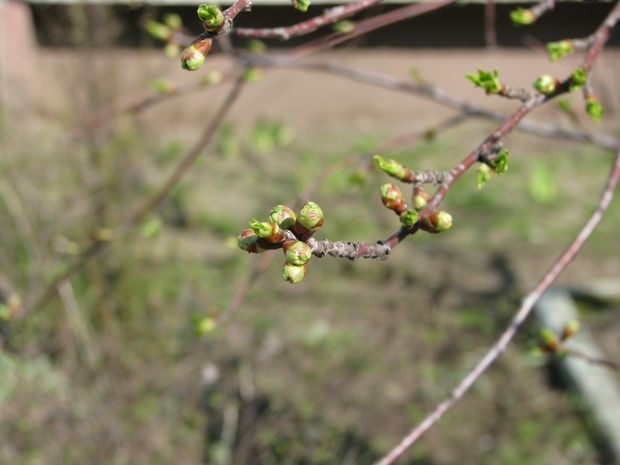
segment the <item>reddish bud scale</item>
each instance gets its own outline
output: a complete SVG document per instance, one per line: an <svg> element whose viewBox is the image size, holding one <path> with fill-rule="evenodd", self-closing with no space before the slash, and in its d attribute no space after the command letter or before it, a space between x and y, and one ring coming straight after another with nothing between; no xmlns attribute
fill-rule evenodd
<svg viewBox="0 0 620 465"><path fill-rule="evenodd" d="M446 231L452 226L452 217L447 213L442 211L438 211L430 214L422 218L418 223L420 229L427 232L432 233L438 233Z"/></svg>
<svg viewBox="0 0 620 465"><path fill-rule="evenodd" d="M388 208L392 210L399 215L404 212L407 208L404 198L400 189L398 186L391 184L386 184L381 187L381 195L382 203Z"/></svg>
<svg viewBox="0 0 620 465"><path fill-rule="evenodd" d="M412 198L414 209L419 211L425 207L430 199L430 195L428 193L421 184L415 186L414 189Z"/></svg>

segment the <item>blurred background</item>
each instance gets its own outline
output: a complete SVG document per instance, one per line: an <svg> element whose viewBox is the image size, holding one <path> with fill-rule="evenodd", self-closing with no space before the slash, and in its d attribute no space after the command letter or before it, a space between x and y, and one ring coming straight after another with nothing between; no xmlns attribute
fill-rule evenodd
<svg viewBox="0 0 620 465"><path fill-rule="evenodd" d="M419 133L412 143L382 154L416 170L452 168L498 125L478 117L442 131L437 128L457 111L427 99L318 72L274 68L253 74L195 163L159 205L122 237L113 236L162 186L205 131L232 86L213 78L234 68L236 59L216 48L198 72L182 71L178 56L165 56L163 44L145 33L145 23L177 13L192 37L201 31L193 4L26 3L2 0L0 52L0 464L372 464L444 398L503 331L522 298L540 278L594 210L614 154L599 146L515 132L505 144L512 154L509 171L478 190L475 172L465 174L441 205L454 217L454 228L442 235L417 234L400 245L385 262L312 258L305 280L294 286L281 280L282 252L251 256L238 250L235 238L253 217L264 221L275 204L295 205L299 192L318 179L311 199L322 207L326 221L316 238L374 243L398 229L398 219L381 205L379 187L390 180L370 163L375 145L405 134ZM454 5L371 33L312 57L405 80L422 79L460 98L494 111L511 112L519 103L486 96L463 76L481 69L498 69L503 82L528 88L541 73L566 77L579 62L580 54L549 64L544 42L592 34L612 4L561 3L532 27L513 27L508 13L518 5L497 4L494 34L489 35L483 4ZM519 333L517 340L453 410L399 461L404 464L592 464L610 462L581 400L564 387L548 358L534 352L539 331L533 320ZM599 125L585 114L581 95L571 95L532 114L532 119L574 130L617 135L619 53L617 33L597 64L593 85L607 113ZM620 207L616 201L578 258L560 279L566 286L620 275ZM580 314L610 358L620 359L618 302L579 300ZM286 5L265 5L256 0L253 10L238 17L239 27L269 27L296 23L308 17ZM328 32L288 41L253 42L236 36L224 45L235 50L284 51ZM90 250L93 240L106 244L66 280L54 281ZM398 7L389 3L354 16L357 21Z"/></svg>

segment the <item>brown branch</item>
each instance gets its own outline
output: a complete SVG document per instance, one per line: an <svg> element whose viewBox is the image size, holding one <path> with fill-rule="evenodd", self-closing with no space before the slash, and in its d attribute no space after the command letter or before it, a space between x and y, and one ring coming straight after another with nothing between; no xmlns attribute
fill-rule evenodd
<svg viewBox="0 0 620 465"><path fill-rule="evenodd" d="M366 9L383 1L384 0L362 0L358 2L339 6L326 10L323 14L297 24L291 26L271 28L237 28L232 30L231 33L245 37L268 38L278 38L282 40L287 40L292 37L304 35L312 32L320 28L351 16L362 10Z"/></svg>
<svg viewBox="0 0 620 465"><path fill-rule="evenodd" d="M408 19L443 7L456 2L456 0L437 0L433 1L409 5L387 13L373 17L355 24L353 31L348 33L335 33L301 46L289 52L288 56L292 58L299 58L315 52L329 48L367 33L394 23Z"/></svg>
<svg viewBox="0 0 620 465"><path fill-rule="evenodd" d="M578 357L583 359L588 362L593 364L605 366L615 370L620 371L620 363L606 359L598 357L592 356L579 350L570 347L564 344L561 344L557 351L562 351L572 356Z"/></svg>
<svg viewBox="0 0 620 465"><path fill-rule="evenodd" d="M521 325L531 312L536 302L557 278L577 254L586 240L599 223L608 207L617 185L620 174L620 149L616 154L609 177L596 210L581 231L538 284L534 290L527 296L505 331L489 351L455 388L447 398L442 402L394 448L382 459L376 465L389 465L413 444L451 408L469 389L473 384L500 355L506 348L515 335Z"/></svg>

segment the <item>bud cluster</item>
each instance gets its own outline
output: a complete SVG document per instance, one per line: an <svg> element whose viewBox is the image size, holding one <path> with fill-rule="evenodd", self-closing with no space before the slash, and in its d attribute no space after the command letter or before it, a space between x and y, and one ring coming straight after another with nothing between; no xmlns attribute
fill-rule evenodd
<svg viewBox="0 0 620 465"><path fill-rule="evenodd" d="M551 329L547 327L543 327L541 330L538 343L538 347L545 353L561 353L563 348L563 343L568 339L575 335L579 331L580 327L579 322L574 319L567 322L564 327L561 334L559 336Z"/></svg>
<svg viewBox="0 0 620 465"><path fill-rule="evenodd" d="M175 38L183 26L181 17L179 15L172 13L167 13L162 17L162 22L158 22L153 20L148 21L145 25L145 30L153 37L164 42L166 42L165 51L166 56L171 57L178 56L180 49L180 45Z"/></svg>
<svg viewBox="0 0 620 465"><path fill-rule="evenodd" d="M388 183L381 186L381 195L382 203L389 209L393 211L398 215L402 226L406 228L415 228L432 233L437 233L447 231L452 226L452 217L448 213L441 211L432 213L421 218L419 218L418 212L426 206L430 198L421 181L416 180L416 173L395 160L385 160L377 154L373 158L381 170L385 172L389 175L404 182L414 183L412 200L413 204L413 209L409 208L406 203L402 191L398 186Z"/></svg>
<svg viewBox="0 0 620 465"><path fill-rule="evenodd" d="M279 205L273 208L269 216L269 221L262 222L255 219L249 222L250 229L244 230L238 237L238 244L241 249L253 253L261 253L267 250L281 248L284 253L286 260L284 264L282 273L283 279L291 283L297 283L303 279L308 269L308 263L312 255L312 249L307 242L312 236L323 224L323 212L316 203L309 201L304 204L296 215L291 208L284 205Z"/></svg>

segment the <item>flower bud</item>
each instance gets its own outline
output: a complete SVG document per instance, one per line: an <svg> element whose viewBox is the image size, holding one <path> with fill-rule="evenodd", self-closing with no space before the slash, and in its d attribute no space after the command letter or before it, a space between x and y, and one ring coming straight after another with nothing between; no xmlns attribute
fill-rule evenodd
<svg viewBox="0 0 620 465"><path fill-rule="evenodd" d="M519 8L510 12L511 19L515 24L520 25L528 25L533 23L537 19L535 13L529 9Z"/></svg>
<svg viewBox="0 0 620 465"><path fill-rule="evenodd" d="M270 216L270 220L276 223L283 229L291 229L295 225L296 217L295 213L290 207L282 205L278 205L271 210Z"/></svg>
<svg viewBox="0 0 620 465"><path fill-rule="evenodd" d="M548 327L545 327L541 329L540 335L539 346L544 352L555 352L559 347L559 341L555 333Z"/></svg>
<svg viewBox="0 0 620 465"><path fill-rule="evenodd" d="M588 113L596 122L600 122L602 117L605 112L597 98L592 94L587 94L585 98L586 98L586 109Z"/></svg>
<svg viewBox="0 0 620 465"><path fill-rule="evenodd" d="M265 252L265 249L260 248L257 243L259 236L256 235L252 229L246 229L238 236L237 241L238 245L241 249L250 253L260 253Z"/></svg>
<svg viewBox="0 0 620 465"><path fill-rule="evenodd" d="M580 325L578 321L575 319L573 319L566 323L566 324L563 330L562 334L560 338L563 341L571 337L576 334L579 330L580 329Z"/></svg>
<svg viewBox="0 0 620 465"><path fill-rule="evenodd" d="M422 210L426 205L430 199L430 195L428 193L424 188L422 184L417 184L414 189L412 200L414 209L418 211Z"/></svg>
<svg viewBox="0 0 620 465"><path fill-rule="evenodd" d="M560 41L547 43L546 47L550 55L550 61L554 62L565 56L566 56L574 52L575 49L573 41L567 39Z"/></svg>
<svg viewBox="0 0 620 465"><path fill-rule="evenodd" d="M420 229L427 232L434 233L438 233L446 231L450 229L452 225L452 219L451 215L446 212L442 211L438 211L430 214L422 218L418 223Z"/></svg>
<svg viewBox="0 0 620 465"><path fill-rule="evenodd" d="M310 0L292 0L294 8L302 12L306 12L310 6L311 2Z"/></svg>
<svg viewBox="0 0 620 465"><path fill-rule="evenodd" d="M289 241L292 243L289 245L285 244L283 248L287 261L292 264L297 266L303 265L308 262L312 255L312 250L310 246L306 243L301 241Z"/></svg>
<svg viewBox="0 0 620 465"><path fill-rule="evenodd" d="M533 83L533 87L540 92L544 94L549 94L555 91L556 87L561 82L552 76L548 75L542 75L536 79Z"/></svg>
<svg viewBox="0 0 620 465"><path fill-rule="evenodd" d="M197 13L199 18L203 23L205 30L209 31L213 31L220 27L224 22L224 16L221 10L215 5L211 5L201 4L198 8Z"/></svg>
<svg viewBox="0 0 620 465"><path fill-rule="evenodd" d="M573 92L583 87L587 83L588 72L586 67L579 68L575 68L572 73L569 85L569 91Z"/></svg>
<svg viewBox="0 0 620 465"><path fill-rule="evenodd" d="M376 162L380 169L396 179L407 182L412 182L415 180L415 176L413 172L400 163L392 159L388 160L383 159L380 155L375 155L372 159Z"/></svg>
<svg viewBox="0 0 620 465"><path fill-rule="evenodd" d="M166 41L170 39L173 33L171 28L161 23L151 20L146 23L145 28L148 33L153 37L157 39L162 41Z"/></svg>
<svg viewBox="0 0 620 465"><path fill-rule="evenodd" d="M395 185L391 184L384 184L381 188L381 198L384 205L388 208L394 211L398 214L402 213L406 208L406 206L403 195L399 187Z"/></svg>
<svg viewBox="0 0 620 465"><path fill-rule="evenodd" d="M290 283L295 284L301 281L305 276L307 272L308 267L307 263L303 265L295 265L289 262L285 262L283 269L282 275L284 280Z"/></svg>
<svg viewBox="0 0 620 465"><path fill-rule="evenodd" d="M497 69L490 71L486 71L478 67L478 76L470 73L466 73L465 77L472 81L475 85L484 89L487 94L497 94L503 91L504 87L498 79L499 73Z"/></svg>
<svg viewBox="0 0 620 465"><path fill-rule="evenodd" d="M190 71L194 71L198 69L203 65L206 56L209 52L211 48L213 40L212 38L205 38L205 39L193 42L191 45L184 50L181 56L182 68Z"/></svg>
<svg viewBox="0 0 620 465"><path fill-rule="evenodd" d="M314 232L322 227L324 220L322 211L316 203L309 201L304 204L297 215L294 231L300 240L305 240L312 236Z"/></svg>
<svg viewBox="0 0 620 465"><path fill-rule="evenodd" d="M269 242L276 243L283 241L285 237L284 232L280 228L278 224L274 222L261 222L253 218L249 223L250 228L252 229L257 236L264 239Z"/></svg>
<svg viewBox="0 0 620 465"><path fill-rule="evenodd" d="M508 161L510 153L507 149L503 149L494 159L490 161L491 168L500 176L508 169Z"/></svg>
<svg viewBox="0 0 620 465"><path fill-rule="evenodd" d="M401 213L400 218L401 224L405 227L410 227L412 226L418 221L419 217L416 211L414 210L408 209Z"/></svg>

